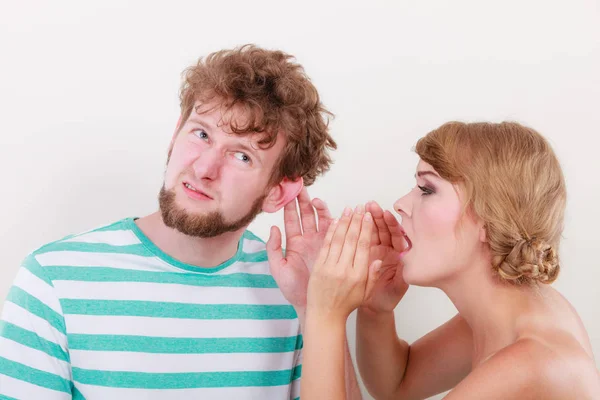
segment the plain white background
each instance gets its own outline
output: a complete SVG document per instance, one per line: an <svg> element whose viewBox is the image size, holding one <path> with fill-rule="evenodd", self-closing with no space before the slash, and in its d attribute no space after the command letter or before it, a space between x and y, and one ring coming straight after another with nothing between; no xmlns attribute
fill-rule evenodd
<svg viewBox="0 0 600 400"><path fill-rule="evenodd" d="M548 137L561 159L567 181L569 198L563 246L561 275L555 285L578 310L590 335L596 356L600 358L600 275L598 235L600 194L598 142L600 119L600 4L591 0L552 1L500 0L325 2L207 1L173 1L159 5L144 1L0 1L0 168L2 172L0 302L4 299L21 260L36 247L60 237L129 216L142 216L155 210L169 141L178 116L178 92L181 70L210 52L250 42L295 54L315 83L325 104L337 115L330 128L339 145L332 170L315 184L310 193L326 200L336 215L345 207L375 199L388 208L412 186L417 157L411 150L417 139L447 120L515 120L533 127ZM413 287L397 309L397 330L411 342L454 315L455 309L439 290ZM251 228L265 240L270 224L283 224L280 214L260 216ZM349 341L354 348L354 317L349 320Z"/></svg>

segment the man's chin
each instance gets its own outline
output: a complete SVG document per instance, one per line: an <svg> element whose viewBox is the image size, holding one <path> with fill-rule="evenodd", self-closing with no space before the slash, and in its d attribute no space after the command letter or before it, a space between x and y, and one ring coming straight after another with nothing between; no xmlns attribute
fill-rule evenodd
<svg viewBox="0 0 600 400"><path fill-rule="evenodd" d="M213 237L229 232L234 232L244 228L260 213L265 196L261 196L254 201L247 214L233 221L226 220L222 212L218 210L199 210L195 206L193 210L188 207L182 205L174 192L165 190L163 186L160 192L159 197L159 202L162 218L165 225L189 236L208 238Z"/></svg>

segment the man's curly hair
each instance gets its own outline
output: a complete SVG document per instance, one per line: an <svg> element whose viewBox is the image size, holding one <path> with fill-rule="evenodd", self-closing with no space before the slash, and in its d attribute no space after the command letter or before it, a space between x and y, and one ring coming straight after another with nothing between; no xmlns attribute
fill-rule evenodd
<svg viewBox="0 0 600 400"><path fill-rule="evenodd" d="M318 175L327 171L332 161L328 153L330 149L336 149L337 145L329 134L328 127L329 118L333 116L322 104L316 89L307 76L302 66L294 61L294 57L281 51L266 50L253 45L247 45L229 50L223 50L212 53L184 71L184 80L180 90L181 113L181 126L189 117L196 101L207 102L216 100L225 113L235 108L243 110L243 123L234 120L228 121L234 134L261 134L260 147L267 148L272 147L280 134L287 141L271 175L270 184L276 184L285 178L295 180L302 177L306 186L312 185Z"/></svg>

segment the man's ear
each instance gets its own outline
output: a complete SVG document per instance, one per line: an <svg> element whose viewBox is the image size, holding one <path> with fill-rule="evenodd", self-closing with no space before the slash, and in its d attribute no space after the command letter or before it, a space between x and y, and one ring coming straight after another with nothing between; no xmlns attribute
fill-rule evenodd
<svg viewBox="0 0 600 400"><path fill-rule="evenodd" d="M263 211L270 213L274 213L282 208L291 201L293 201L300 193L303 187L303 179L301 177L293 181L285 177L281 182L270 189L263 203Z"/></svg>

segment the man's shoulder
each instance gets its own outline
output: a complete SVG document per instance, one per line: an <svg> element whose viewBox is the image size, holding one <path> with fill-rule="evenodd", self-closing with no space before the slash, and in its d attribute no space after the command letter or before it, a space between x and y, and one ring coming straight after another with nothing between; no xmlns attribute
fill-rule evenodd
<svg viewBox="0 0 600 400"><path fill-rule="evenodd" d="M32 251L27 255L26 259L39 259L39 256L52 252L87 251L96 247L102 249L112 246L126 246L140 243L129 227L132 220L131 218L127 218L99 226L80 232L68 235L56 240L42 245Z"/></svg>

